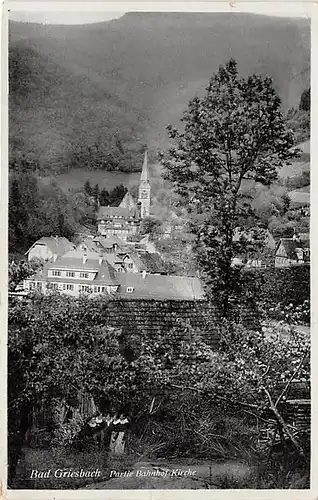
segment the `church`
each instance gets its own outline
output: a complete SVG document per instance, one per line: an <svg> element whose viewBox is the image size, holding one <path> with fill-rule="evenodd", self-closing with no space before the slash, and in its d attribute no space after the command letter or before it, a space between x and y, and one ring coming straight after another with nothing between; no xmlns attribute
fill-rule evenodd
<svg viewBox="0 0 318 500"><path fill-rule="evenodd" d="M125 241L138 233L141 220L150 215L150 197L151 189L149 181L148 159L146 150L140 180L137 204L130 192L127 192L118 207L100 206L97 215L97 222L98 234L107 237L112 237L116 236Z"/></svg>

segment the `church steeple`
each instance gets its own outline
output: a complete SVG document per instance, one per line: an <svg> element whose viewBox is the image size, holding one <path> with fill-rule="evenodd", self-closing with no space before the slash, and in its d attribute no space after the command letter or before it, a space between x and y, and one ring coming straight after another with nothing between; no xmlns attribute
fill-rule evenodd
<svg viewBox="0 0 318 500"><path fill-rule="evenodd" d="M149 181L148 163L148 159L147 150L145 152L143 165L140 180L139 191L138 196L138 200L141 204L141 217L144 218L149 216L150 212L150 193L151 189Z"/></svg>
<svg viewBox="0 0 318 500"><path fill-rule="evenodd" d="M148 175L148 158L147 149L145 152L144 159L141 176L140 181L143 182L149 182Z"/></svg>

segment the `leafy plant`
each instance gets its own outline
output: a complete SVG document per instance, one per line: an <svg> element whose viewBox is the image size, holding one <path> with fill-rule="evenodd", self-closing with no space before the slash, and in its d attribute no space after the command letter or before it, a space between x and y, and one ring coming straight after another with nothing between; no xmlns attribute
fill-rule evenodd
<svg viewBox="0 0 318 500"><path fill-rule="evenodd" d="M161 154L161 161L165 170L165 177L172 182L182 204L186 207L193 220L193 231L197 237L196 255L205 281L219 307L221 316L229 316L231 308L231 299L236 301L241 287L240 273L231 266L234 257L257 249L263 245L263 234L255 219L249 195L243 189L243 181L256 182L268 185L277 179L277 169L282 166L283 162L296 155L290 149L293 144L293 135L285 126L280 100L269 77L254 74L247 78L239 77L236 63L232 58L225 66L221 66L210 81L204 97L191 100L182 118L185 130L181 132L169 125L168 129L169 137L173 144L167 152ZM234 236L239 229L242 237L235 241ZM250 230L254 233L252 240L247 234Z"/></svg>

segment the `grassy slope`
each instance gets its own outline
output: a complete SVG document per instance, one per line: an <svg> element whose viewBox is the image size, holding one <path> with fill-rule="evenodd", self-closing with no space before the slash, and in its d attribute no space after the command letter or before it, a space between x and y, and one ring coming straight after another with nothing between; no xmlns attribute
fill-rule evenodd
<svg viewBox="0 0 318 500"><path fill-rule="evenodd" d="M85 169L75 169L70 172L54 176L54 178L62 189L66 192L69 190L73 189L77 190L82 188L87 180L90 182L91 186L98 184L100 189L106 188L109 191L122 184L127 187L137 184L139 184L140 176L139 172L126 173L122 172L105 172L100 170L92 171ZM45 176L41 180L45 185L53 177Z"/></svg>
<svg viewBox="0 0 318 500"><path fill-rule="evenodd" d="M177 13L173 14L131 13L111 22L81 26L44 26L32 24L10 23L11 70L21 77L14 80L19 83L11 90L10 138L13 149L22 148L35 150L45 164L54 172L58 157L64 155L73 144L84 144L97 138L105 150L114 145L114 136L119 136L126 150L133 149L136 143L148 142L150 149L166 146L165 123L178 124L181 113L192 96L203 91L209 78L218 67L232 56L238 60L240 72L245 75L254 71L270 74L286 108L297 105L302 91L309 83L309 26L307 20L271 18L266 16L219 14L215 15Z"/></svg>

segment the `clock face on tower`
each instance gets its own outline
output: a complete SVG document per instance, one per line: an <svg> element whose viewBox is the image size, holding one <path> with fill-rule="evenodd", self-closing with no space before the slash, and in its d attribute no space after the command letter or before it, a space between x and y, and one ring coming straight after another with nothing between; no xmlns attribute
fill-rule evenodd
<svg viewBox="0 0 318 500"><path fill-rule="evenodd" d="M142 196L140 196L144 199L146 199L148 197L148 193L145 189L143 192L142 190Z"/></svg>

